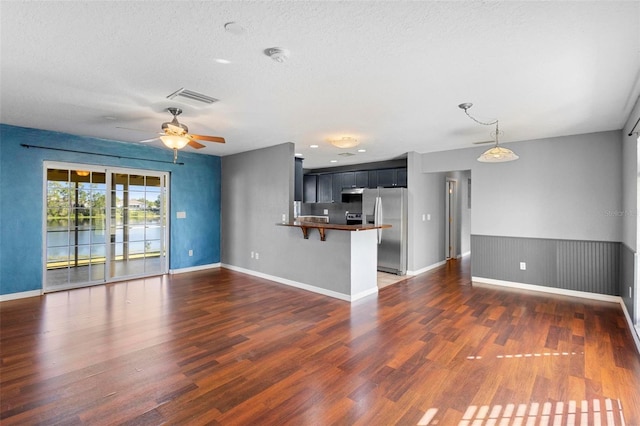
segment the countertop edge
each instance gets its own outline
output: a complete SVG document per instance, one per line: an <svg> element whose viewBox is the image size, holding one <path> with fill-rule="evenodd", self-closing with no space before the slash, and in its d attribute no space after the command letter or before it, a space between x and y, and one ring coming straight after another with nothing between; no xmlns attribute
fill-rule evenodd
<svg viewBox="0 0 640 426"><path fill-rule="evenodd" d="M326 223L306 222L295 222L288 222L276 223L277 226L297 227L302 228L307 228L328 229L346 231L362 231L380 229L391 228L393 225L385 224L378 225L368 224L347 225Z"/></svg>

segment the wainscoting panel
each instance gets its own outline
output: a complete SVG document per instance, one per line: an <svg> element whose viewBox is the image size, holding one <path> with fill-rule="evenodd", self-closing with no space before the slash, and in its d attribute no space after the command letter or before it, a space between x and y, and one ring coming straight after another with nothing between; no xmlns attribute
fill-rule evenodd
<svg viewBox="0 0 640 426"><path fill-rule="evenodd" d="M472 276L565 289L611 295L619 295L620 259L620 242L582 241L471 235ZM520 262L526 263L525 270L520 269Z"/></svg>
<svg viewBox="0 0 640 426"><path fill-rule="evenodd" d="M633 289L634 285L634 272L635 252L625 244L621 244L620 267L620 283L619 294L622 298L629 314L632 320L635 318L636 312L635 314L633 299L636 297ZM628 288L632 288L631 292Z"/></svg>

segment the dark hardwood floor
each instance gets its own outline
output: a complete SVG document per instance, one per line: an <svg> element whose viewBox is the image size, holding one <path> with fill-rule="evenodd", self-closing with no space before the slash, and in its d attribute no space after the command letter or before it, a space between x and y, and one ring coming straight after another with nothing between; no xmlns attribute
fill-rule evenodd
<svg viewBox="0 0 640 426"><path fill-rule="evenodd" d="M42 297L0 303L0 389L2 425L26 424L111 425L115 424L328 425L640 425L640 360L619 304L470 285L467 261L453 261L433 271L385 288L378 294L352 304L224 269L188 273L49 294Z"/></svg>

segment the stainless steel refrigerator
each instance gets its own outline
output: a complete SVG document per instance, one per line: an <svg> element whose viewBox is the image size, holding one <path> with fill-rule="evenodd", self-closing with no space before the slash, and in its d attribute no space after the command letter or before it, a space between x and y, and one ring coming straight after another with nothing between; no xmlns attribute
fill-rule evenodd
<svg viewBox="0 0 640 426"><path fill-rule="evenodd" d="M407 268L407 188L378 188L376 189L364 189L362 199L362 210L363 224L388 224L392 227L378 230L378 270L405 276Z"/></svg>

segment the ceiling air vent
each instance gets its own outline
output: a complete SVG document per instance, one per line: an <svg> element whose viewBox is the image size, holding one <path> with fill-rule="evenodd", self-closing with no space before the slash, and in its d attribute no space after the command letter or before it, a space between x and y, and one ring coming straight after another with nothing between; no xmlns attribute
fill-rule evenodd
<svg viewBox="0 0 640 426"><path fill-rule="evenodd" d="M192 100L208 104L211 104L219 101L220 100L200 93L183 88L182 88L167 96L168 99L173 99L177 97L183 97Z"/></svg>
<svg viewBox="0 0 640 426"><path fill-rule="evenodd" d="M348 152L343 152L345 153L339 153L338 155L345 157L348 157L356 155L356 154Z"/></svg>

